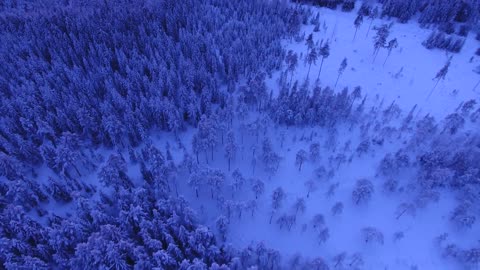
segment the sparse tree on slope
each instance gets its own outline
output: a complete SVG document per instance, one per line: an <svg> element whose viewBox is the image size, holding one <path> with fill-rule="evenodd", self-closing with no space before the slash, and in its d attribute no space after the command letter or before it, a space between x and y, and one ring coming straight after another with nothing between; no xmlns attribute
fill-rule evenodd
<svg viewBox="0 0 480 270"><path fill-rule="evenodd" d="M444 80L446 75L447 75L451 62L452 57L450 57L445 64L437 73L434 79L432 80L436 80L436 82L433 88L427 97L427 100L433 93L433 92L437 86L440 81L440 80Z"/></svg>
<svg viewBox="0 0 480 270"><path fill-rule="evenodd" d="M245 183L246 181L244 177L241 173L239 169L235 169L232 174L233 181L232 185L233 191L233 193L235 193L241 189Z"/></svg>
<svg viewBox="0 0 480 270"><path fill-rule="evenodd" d="M207 182L210 186L211 190L211 197L213 200L214 196L215 191L218 195L218 193L224 184L225 180L225 175L221 170L217 169L212 169L214 170L208 170L207 178Z"/></svg>
<svg viewBox="0 0 480 270"><path fill-rule="evenodd" d="M224 240L225 242L229 223L228 218L222 215L223 216L218 217L215 223L218 231L223 242Z"/></svg>
<svg viewBox="0 0 480 270"><path fill-rule="evenodd" d="M293 78L294 72L298 64L298 57L297 53L296 53L291 50L288 51L288 52L285 60L287 65L287 70L291 73L291 77L290 81L289 86L291 86Z"/></svg>
<svg viewBox="0 0 480 270"><path fill-rule="evenodd" d="M341 63L340 67L338 71L338 76L334 87L336 87L339 80L341 76L344 72L347 66L348 65L347 60L348 59L344 58Z"/></svg>
<svg viewBox="0 0 480 270"><path fill-rule="evenodd" d="M258 199L259 196L263 194L265 189L265 185L264 182L258 179L257 178L253 184L252 189L255 195L255 199Z"/></svg>
<svg viewBox="0 0 480 270"><path fill-rule="evenodd" d="M384 62L383 65L385 65L393 49L397 48L398 46L398 42L396 38L393 39L388 42L387 48L388 52L387 57L386 57Z"/></svg>
<svg viewBox="0 0 480 270"><path fill-rule="evenodd" d="M307 189L307 197L308 199L311 192L316 190L317 188L316 182L313 180L309 180L305 182L305 185Z"/></svg>
<svg viewBox="0 0 480 270"><path fill-rule="evenodd" d="M262 159L265 166L266 172L271 176L276 173L278 169L280 158L273 150L270 140L266 137L262 144Z"/></svg>
<svg viewBox="0 0 480 270"><path fill-rule="evenodd" d="M373 22L377 17L378 19L379 14L379 11L377 7L375 7L370 13L369 18L370 22L366 35L367 38L369 34L369 32L370 30Z"/></svg>
<svg viewBox="0 0 480 270"><path fill-rule="evenodd" d="M231 167L231 161L236 158L235 157L237 151L237 147L234 134L232 130L230 130L227 134L227 138L225 148L225 157L227 158L228 162L228 171L230 171Z"/></svg>
<svg viewBox="0 0 480 270"><path fill-rule="evenodd" d="M310 159L315 162L316 161L320 158L320 144L318 143L312 143L310 146L309 150L310 154Z"/></svg>
<svg viewBox="0 0 480 270"><path fill-rule="evenodd" d="M296 202L294 203L295 217L299 214L297 213L304 213L306 208L305 200L302 198L297 198Z"/></svg>
<svg viewBox="0 0 480 270"><path fill-rule="evenodd" d="M355 30L354 36L353 39L354 41L356 36L359 26L360 27L363 22L363 16L362 14L358 14L358 15L355 20L354 22Z"/></svg>
<svg viewBox="0 0 480 270"><path fill-rule="evenodd" d="M306 40L306 44L310 50L311 49L312 49L314 45L313 36L313 34L309 34L309 35Z"/></svg>
<svg viewBox="0 0 480 270"><path fill-rule="evenodd" d="M373 62L374 62L381 48L384 48L386 45L387 39L390 33L390 26L386 24L381 25L383 26L377 27L375 28L377 32L376 35L373 40L374 40L374 54L373 52L374 57Z"/></svg>
<svg viewBox="0 0 480 270"><path fill-rule="evenodd" d="M374 190L374 188L372 182L366 179L361 179L357 181L353 191L352 192L352 198L355 204L359 204L364 202L368 202L371 198L373 194Z"/></svg>
<svg viewBox="0 0 480 270"><path fill-rule="evenodd" d="M298 151L296 155L296 159L295 163L298 167L299 165L299 171L301 171L301 168L303 164L307 159L308 154L307 153L305 150L302 149Z"/></svg>
<svg viewBox="0 0 480 270"><path fill-rule="evenodd" d="M278 210L281 206L286 196L286 195L282 188L280 187L279 187L275 189L272 194L272 210L270 219L269 224L271 224L273 216Z"/></svg>
<svg viewBox="0 0 480 270"><path fill-rule="evenodd" d="M313 64L315 64L318 58L318 55L316 49L312 47L310 50L311 51L307 54L306 61L309 65L309 68L307 74L307 80L309 77L309 75L312 63Z"/></svg>
<svg viewBox="0 0 480 270"><path fill-rule="evenodd" d="M320 47L319 51L319 55L322 57L321 62L320 68L319 71L317 78L317 80L319 79L323 65L325 59L329 57L330 53L330 50L329 43L327 40L324 45Z"/></svg>

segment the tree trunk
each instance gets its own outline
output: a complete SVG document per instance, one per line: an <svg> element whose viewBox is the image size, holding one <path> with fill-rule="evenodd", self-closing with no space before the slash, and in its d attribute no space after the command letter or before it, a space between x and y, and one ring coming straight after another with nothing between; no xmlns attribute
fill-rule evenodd
<svg viewBox="0 0 480 270"><path fill-rule="evenodd" d="M358 29L356 26L354 36L352 41L354 41L355 40Z"/></svg>
<svg viewBox="0 0 480 270"><path fill-rule="evenodd" d="M474 86L473 90L475 93L476 88L480 85L480 81L479 80L475 86Z"/></svg>
<svg viewBox="0 0 480 270"><path fill-rule="evenodd" d="M175 180L174 182L175 190L177 198L179 196L178 192L178 188Z"/></svg>
<svg viewBox="0 0 480 270"><path fill-rule="evenodd" d="M196 197L199 198L198 188L195 188L196 193Z"/></svg>
<svg viewBox="0 0 480 270"><path fill-rule="evenodd" d="M374 63L379 52L379 49L375 49L374 52L374 57L372 63Z"/></svg>
<svg viewBox="0 0 480 270"><path fill-rule="evenodd" d="M321 72L324 60L325 57L322 57L322 59L319 71L317 78L318 81L321 73Z"/></svg>
<svg viewBox="0 0 480 270"><path fill-rule="evenodd" d="M334 88L336 88L337 85L340 77L341 75L341 73L339 73L339 74L336 81Z"/></svg>
<svg viewBox="0 0 480 270"><path fill-rule="evenodd" d="M428 100L431 95L432 95L440 80L441 79L437 79L437 81L427 97L426 100Z"/></svg>
<svg viewBox="0 0 480 270"><path fill-rule="evenodd" d="M212 189L211 187L211 197L213 200L214 196L213 187Z"/></svg>
<svg viewBox="0 0 480 270"><path fill-rule="evenodd" d="M301 169L303 162L300 162L299 167L299 171L301 171Z"/></svg>
<svg viewBox="0 0 480 270"><path fill-rule="evenodd" d="M373 20L371 20L367 31L366 37L368 37L370 29L371 29L371 26L373 22Z"/></svg>
<svg viewBox="0 0 480 270"><path fill-rule="evenodd" d="M307 80L309 78L309 74L311 66L311 62L309 65L309 68L307 74Z"/></svg>
<svg viewBox="0 0 480 270"><path fill-rule="evenodd" d="M386 57L384 62L383 65L383 67L386 63L390 55L390 51L387 55L387 57Z"/></svg>
<svg viewBox="0 0 480 270"><path fill-rule="evenodd" d="M81 177L81 174L76 166L77 165L72 164L72 165L79 177Z"/></svg>
<svg viewBox="0 0 480 270"><path fill-rule="evenodd" d="M269 224L271 224L273 217L274 214L273 211L270 217Z"/></svg>
<svg viewBox="0 0 480 270"><path fill-rule="evenodd" d="M309 195L311 190L309 189L307 193L307 198L309 198Z"/></svg>
<svg viewBox="0 0 480 270"><path fill-rule="evenodd" d="M404 209L396 218L398 220L407 210L408 209Z"/></svg>

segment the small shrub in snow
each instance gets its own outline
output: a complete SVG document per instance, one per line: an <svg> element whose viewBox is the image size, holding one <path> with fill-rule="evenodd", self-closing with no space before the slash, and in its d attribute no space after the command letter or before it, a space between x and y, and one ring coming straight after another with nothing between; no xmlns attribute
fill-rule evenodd
<svg viewBox="0 0 480 270"><path fill-rule="evenodd" d="M383 233L376 228L372 227L365 227L367 228L363 228L362 231L363 238L366 243L377 243L383 245L384 243L384 238Z"/></svg>
<svg viewBox="0 0 480 270"><path fill-rule="evenodd" d="M450 217L450 219L457 227L462 228L471 228L475 222L476 221L476 217L469 211L469 207L467 204L463 203L461 204L455 208Z"/></svg>
<svg viewBox="0 0 480 270"><path fill-rule="evenodd" d="M314 259L309 263L309 269L316 270L328 270L330 269L328 265L324 259L320 257L318 257Z"/></svg>
<svg viewBox="0 0 480 270"><path fill-rule="evenodd" d="M395 242L399 241L404 238L404 232L400 231L396 232L395 232L393 236L393 238Z"/></svg>
<svg viewBox="0 0 480 270"><path fill-rule="evenodd" d="M318 240L319 244L322 244L326 242L330 237L329 229L327 228L325 228L321 230L318 235Z"/></svg>
<svg viewBox="0 0 480 270"><path fill-rule="evenodd" d="M331 207L331 212L333 216L336 216L342 214L344 206L342 202L337 202L337 204L336 202L332 208Z"/></svg>
<svg viewBox="0 0 480 270"><path fill-rule="evenodd" d="M319 230L325 225L325 220L323 215L321 214L316 214L312 219L312 225L314 229Z"/></svg>

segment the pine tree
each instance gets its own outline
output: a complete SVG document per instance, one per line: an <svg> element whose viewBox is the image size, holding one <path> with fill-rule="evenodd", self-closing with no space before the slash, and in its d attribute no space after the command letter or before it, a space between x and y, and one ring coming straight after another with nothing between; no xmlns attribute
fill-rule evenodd
<svg viewBox="0 0 480 270"><path fill-rule="evenodd" d="M397 48L398 46L398 42L396 38L393 39L389 41L387 46L388 52L387 57L386 57L384 62L383 64L384 66L393 49Z"/></svg>
<svg viewBox="0 0 480 270"><path fill-rule="evenodd" d="M305 185L307 189L307 197L308 199L311 192L316 190L317 189L317 185L315 181L311 179L307 181L306 180Z"/></svg>
<svg viewBox="0 0 480 270"><path fill-rule="evenodd" d="M334 88L335 87L336 87L341 75L343 74L347 66L348 65L347 60L348 59L344 58L341 63L340 67L338 71L338 76L336 80Z"/></svg>
<svg viewBox="0 0 480 270"><path fill-rule="evenodd" d="M296 159L295 163L298 167L299 165L299 171L301 171L301 168L303 164L307 159L308 154L307 153L305 150L302 149L298 151L296 155Z"/></svg>
<svg viewBox="0 0 480 270"><path fill-rule="evenodd" d="M255 179L253 184L252 187L252 191L253 191L255 195L255 199L259 199L257 198L264 193L265 187L265 186L264 182L258 179Z"/></svg>
<svg viewBox="0 0 480 270"><path fill-rule="evenodd" d="M375 61L376 57L378 54L380 49L386 46L386 42L388 37L390 33L390 29L391 25L383 24L382 26L378 27L375 28L377 32L375 37L374 38L374 57L373 62Z"/></svg>
<svg viewBox="0 0 480 270"><path fill-rule="evenodd" d="M363 16L362 14L358 14L358 15L355 20L354 22L355 30L354 36L353 39L354 41L356 36L359 26L360 27L363 22Z"/></svg>
<svg viewBox="0 0 480 270"><path fill-rule="evenodd" d="M307 74L307 80L309 77L309 75L311 67L312 64L316 63L316 61L318 58L317 52L315 48L312 47L306 58L307 63L309 64L309 68Z"/></svg>
<svg viewBox="0 0 480 270"><path fill-rule="evenodd" d="M235 140L234 134L232 130L230 130L227 134L227 138L225 148L225 156L228 160L228 171L230 171L231 167L231 159L232 161L235 157L237 150L237 146Z"/></svg>
<svg viewBox="0 0 480 270"><path fill-rule="evenodd" d="M313 36L313 34L311 34L307 37L306 41L306 45L307 45L309 49L312 49L314 45Z"/></svg>
<svg viewBox="0 0 480 270"><path fill-rule="evenodd" d="M375 7L370 13L368 19L369 17L370 22L366 35L366 37L368 37L370 30L374 20L379 17L379 11L377 7Z"/></svg>
<svg viewBox="0 0 480 270"><path fill-rule="evenodd" d="M317 77L317 81L319 79L323 65L324 60L329 57L330 53L330 50L329 43L327 40L324 45L320 47L319 52L319 54L322 58L320 67L319 72Z"/></svg>
<svg viewBox="0 0 480 270"><path fill-rule="evenodd" d="M291 74L291 76L289 86L291 86L293 78L294 72L298 64L298 55L291 50L288 51L288 52L285 60L287 65L287 69Z"/></svg>
<svg viewBox="0 0 480 270"><path fill-rule="evenodd" d="M447 75L451 62L452 57L449 57L449 58L445 64L437 73L434 79L432 79L437 81L431 91L427 97L427 100L433 93L433 92L437 86L440 81L440 80L444 80L446 75Z"/></svg>
<svg viewBox="0 0 480 270"><path fill-rule="evenodd" d="M281 207L283 202L285 199L286 195L284 191L281 187L278 187L273 191L272 196L272 211L270 219L269 224L271 224L273 217L274 213Z"/></svg>

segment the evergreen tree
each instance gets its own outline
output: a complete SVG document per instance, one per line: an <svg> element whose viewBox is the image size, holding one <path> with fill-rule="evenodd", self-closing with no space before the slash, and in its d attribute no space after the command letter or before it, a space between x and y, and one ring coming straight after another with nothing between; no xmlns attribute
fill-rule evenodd
<svg viewBox="0 0 480 270"><path fill-rule="evenodd" d="M341 75L343 74L348 64L347 65L347 60L348 59L344 58L341 63L338 71L338 75L336 80L334 88L335 87L336 87Z"/></svg>
<svg viewBox="0 0 480 270"><path fill-rule="evenodd" d="M374 20L379 17L379 11L377 7L375 7L370 13L368 16L368 17L370 21L368 29L366 35L366 37L368 37L370 30Z"/></svg>
<svg viewBox="0 0 480 270"><path fill-rule="evenodd" d="M374 62L381 48L384 48L386 45L387 39L390 33L390 31L391 25L383 24L382 26L374 28L377 32L376 31L376 35L374 38L374 57L373 62Z"/></svg>
<svg viewBox="0 0 480 270"><path fill-rule="evenodd" d="M285 199L286 195L284 191L281 187L279 187L275 189L272 194L272 211L270 219L269 224L271 224L273 216L278 210L282 205L282 204Z"/></svg>
<svg viewBox="0 0 480 270"><path fill-rule="evenodd" d="M387 57L386 57L384 62L383 64L384 66L393 49L397 48L398 46L398 42L396 38L393 39L389 41L387 46L388 52Z"/></svg>
<svg viewBox="0 0 480 270"><path fill-rule="evenodd" d="M313 47L312 47L306 57L306 62L308 63L309 67L307 74L307 80L309 77L309 75L311 67L312 64L316 64L316 62L318 58L317 52L315 48Z"/></svg>
<svg viewBox="0 0 480 270"><path fill-rule="evenodd" d="M225 147L225 157L227 158L228 162L228 169L230 172L231 166L231 161L236 158L235 157L237 150L237 146L235 140L234 134L232 130L230 130L227 134L227 141Z"/></svg>
<svg viewBox="0 0 480 270"><path fill-rule="evenodd" d="M290 83L289 81L289 86L291 86L293 78L294 72L298 64L298 55L291 50L289 50L286 56L286 58L285 60L287 65L287 69L291 74Z"/></svg>
<svg viewBox="0 0 480 270"><path fill-rule="evenodd" d="M319 54L322 58L321 63L319 70L318 77L317 75L317 80L319 79L323 65L324 60L329 57L330 53L330 51L329 42L327 41L322 45L319 50Z"/></svg>
<svg viewBox="0 0 480 270"><path fill-rule="evenodd" d="M427 99L430 97L440 81L440 80L444 80L446 75L447 75L451 62L452 57L450 57L445 64L437 73L434 79L432 79L437 81L427 97Z"/></svg>
<svg viewBox="0 0 480 270"><path fill-rule="evenodd" d="M253 185L252 184L252 189L255 195L255 199L259 199L257 198L264 193L265 187L265 186L264 182L258 179L255 179Z"/></svg>
<svg viewBox="0 0 480 270"><path fill-rule="evenodd" d="M308 155L306 151L302 149L297 152L296 157L295 163L298 167L299 165L299 171L301 171L301 168L303 164L307 159Z"/></svg>
<svg viewBox="0 0 480 270"><path fill-rule="evenodd" d="M360 27L363 22L363 16L362 14L358 14L358 15L354 21L355 31L353 39L354 41L356 36L359 26Z"/></svg>

